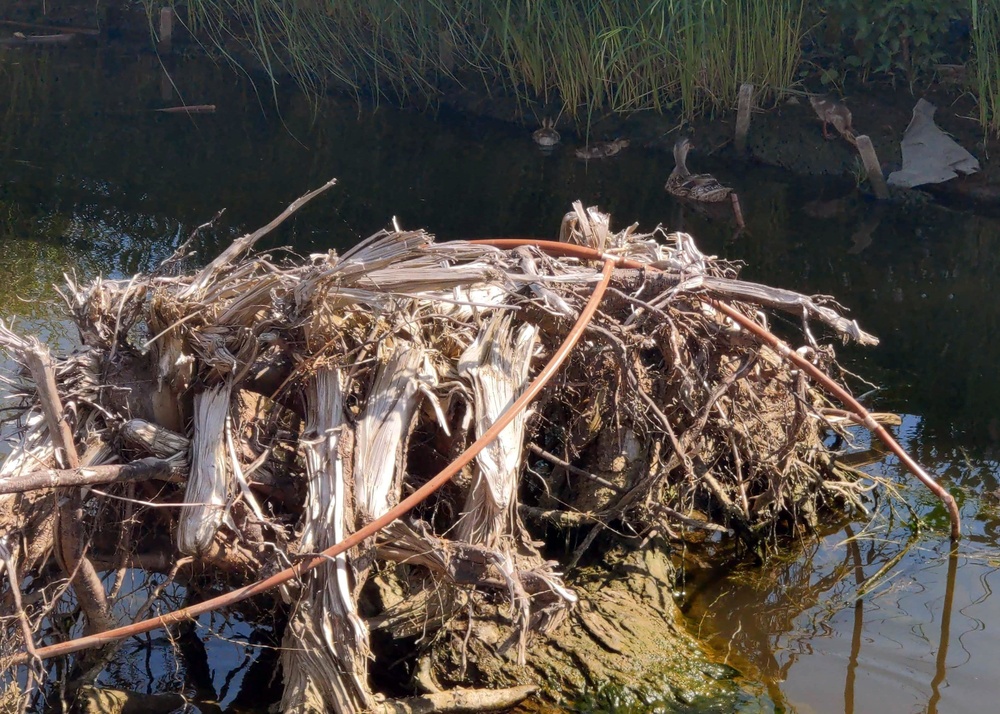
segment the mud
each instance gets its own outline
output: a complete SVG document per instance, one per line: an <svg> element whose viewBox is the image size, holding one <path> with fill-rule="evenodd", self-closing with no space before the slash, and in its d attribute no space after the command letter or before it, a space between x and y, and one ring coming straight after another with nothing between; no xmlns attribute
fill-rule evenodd
<svg viewBox="0 0 1000 714"><path fill-rule="evenodd" d="M581 603L554 638L537 638L529 647L526 665L517 665L512 654L498 656L497 651L507 634L502 615L491 622L478 622L465 650L451 645L435 648L434 677L442 686L458 686L463 672L474 673L481 686L504 687L537 682L544 694L515 710L516 714L548 714L567 710L587 712L752 712L768 709L768 696L741 677L735 669L718 663L685 628L675 598L676 575L668 543L652 543L641 552L616 546L603 555L601 564L582 569L572 583ZM451 637L464 637L468 623L461 622Z"/></svg>

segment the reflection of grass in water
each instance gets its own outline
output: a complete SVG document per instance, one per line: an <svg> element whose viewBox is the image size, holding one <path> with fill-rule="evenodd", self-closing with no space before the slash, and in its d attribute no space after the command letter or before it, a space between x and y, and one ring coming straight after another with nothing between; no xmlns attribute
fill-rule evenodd
<svg viewBox="0 0 1000 714"><path fill-rule="evenodd" d="M3 273L0 282L0 318L9 325L13 318L18 321L19 331L28 331L36 333L50 344L67 341L70 334L69 325L58 316L54 300L58 299L51 286L64 284L63 273L73 266L83 274L90 274L94 272L86 255L81 255L45 235L38 235L35 222L21 214L16 203L0 203L0 243L3 247Z"/></svg>
<svg viewBox="0 0 1000 714"><path fill-rule="evenodd" d="M63 247L44 241L14 239L0 233L0 240L4 245L4 269L3 278L0 282L0 319L9 324L16 317L19 332L26 331L37 333L50 345L70 338L70 327L58 314L58 306L54 301L57 297L52 289L52 285L62 285L64 271L74 262L72 257Z"/></svg>
<svg viewBox="0 0 1000 714"><path fill-rule="evenodd" d="M256 59L272 76L288 70L306 90L317 94L329 83L388 97L435 99L440 79L478 74L488 88L498 80L525 101L557 94L569 114L606 107L616 110L660 109L678 101L687 117L703 110L730 107L740 83L750 81L770 92L791 85L800 55L802 0L650 0L638 3L621 3L616 0L553 0L531 3L490 3L456 0L411 3L394 0L316 3L308 0L237 0L224 4L214 0L189 0L180 15L195 33L205 32L217 48L226 48L234 37L245 40ZM163 3L145 0L150 16Z"/></svg>
<svg viewBox="0 0 1000 714"><path fill-rule="evenodd" d="M47 54L41 54L26 63L20 53L10 52L0 52L0 86L4 99L0 113L0 126L24 125L24 123L39 123L49 98L54 92L46 91L45 77L49 75L51 69ZM5 154L17 147L17 136L16 132L2 131L0 135L0 149ZM33 69L26 71L28 65Z"/></svg>

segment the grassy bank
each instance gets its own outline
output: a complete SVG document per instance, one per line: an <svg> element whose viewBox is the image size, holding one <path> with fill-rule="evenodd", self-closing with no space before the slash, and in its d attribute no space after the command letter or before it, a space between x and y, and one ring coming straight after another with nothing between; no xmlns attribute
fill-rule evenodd
<svg viewBox="0 0 1000 714"><path fill-rule="evenodd" d="M433 100L444 80L481 81L486 89L514 92L527 101L558 98L568 113L575 115L599 108L620 111L678 108L686 117L731 106L739 83L749 80L769 94L793 84L800 57L802 0L634 0L630 2L603 0L487 3L470 0L430 0L412 3L399 0L366 0L350 3L315 0L233 0L225 5L216 0L148 1L151 12L164 4L174 4L183 23L222 49L236 40L246 42L264 68L272 72L288 71L309 91L319 91L331 85L399 100Z"/></svg>
<svg viewBox="0 0 1000 714"><path fill-rule="evenodd" d="M672 110L687 118L733 108L740 83L753 82L763 103L795 86L812 91L838 89L851 82L882 82L914 90L938 78L946 68L965 67L965 86L981 96L981 121L994 130L1000 128L999 0L736 0L537 0L533 2L483 2L479 0L356 0L226 0L144 0L152 17L164 5L174 6L180 19L197 35L228 53L237 43L275 76L289 72L307 91L320 92L331 86L399 101L434 101L450 80L482 87L483 91L513 93L526 102L557 101L565 112L576 117L595 111Z"/></svg>
<svg viewBox="0 0 1000 714"><path fill-rule="evenodd" d="M979 117L982 125L989 128L995 135L1000 135L1000 2L996 0L971 0L973 45L975 49L975 72L976 91L979 98Z"/></svg>

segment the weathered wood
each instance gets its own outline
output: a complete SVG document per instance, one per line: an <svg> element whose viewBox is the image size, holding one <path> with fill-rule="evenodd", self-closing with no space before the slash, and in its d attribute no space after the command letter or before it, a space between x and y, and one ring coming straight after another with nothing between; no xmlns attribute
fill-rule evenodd
<svg viewBox="0 0 1000 714"><path fill-rule="evenodd" d="M76 34L80 34L94 36L99 36L101 31L97 29L68 26L62 26L42 24L8 20L0 20L0 25L30 29L42 30L59 33Z"/></svg>
<svg viewBox="0 0 1000 714"><path fill-rule="evenodd" d="M536 325L526 324L515 330L509 313L496 315L480 331L476 339L459 359L458 371L470 384L474 398L475 429L477 437L486 432L497 418L527 385L531 358L538 333ZM494 442L487 446L477 457L477 468L457 528L457 537L468 543L493 546L501 539L512 535L510 507L513 501L522 461L526 416L522 415L511 423Z"/></svg>
<svg viewBox="0 0 1000 714"><path fill-rule="evenodd" d="M529 245L515 253L470 242L437 244L423 231L381 232L341 257L329 252L296 262L238 253L253 245L253 233L204 271L181 276L175 263L135 279L135 291L115 285L71 286L67 299L74 319L96 336L86 350L59 361L57 381L72 416L70 439L108 444L124 462L148 454L180 464L186 438L134 423L115 429L134 415L192 430L193 469L223 476L205 497L188 490L188 504L177 504L177 488L136 488L136 497L166 506L131 510L95 492L77 513L85 531L98 534L86 552L119 573L134 565L161 570L179 556L166 536L198 505L213 537L190 571L236 587L232 592L95 637L38 647L39 658L64 654L222 609L278 586L291 612L282 643L285 710L363 712L378 706L367 677L369 654L366 627L400 603L409 606L408 635L429 643L438 685L472 686L456 659L469 655L469 673L496 672L498 686L524 683L519 672L508 678L512 646L523 656L527 632L553 632L578 600L559 572L575 562L553 547L546 562L538 538L593 525L573 559L612 523L645 537L673 526L721 528L738 518L750 544L812 514L819 503L801 481L819 478L820 397L777 356L795 351L761 346L762 293L805 321L836 305L733 280L735 266L700 254L689 235L611 232L609 218L578 203L568 235L576 245ZM15 377L21 449L4 474L59 469L30 379ZM541 395L528 422L543 454L588 477L520 478L525 437L522 408ZM247 460L247 477L267 457L275 485L297 497L252 505L250 489L217 488ZM637 650L589 611L557 635L560 646L578 630L601 631L594 637L632 666ZM408 344L428 346L428 361L441 382L433 386L381 364ZM356 506L379 512L410 494L385 520L413 509L407 534L399 520L372 549L374 526L352 534ZM244 392L265 386L270 399L300 400L307 418L244 402ZM368 556L391 563L367 589L363 620L356 602ZM355 453L355 425L366 421L372 451L384 450L386 469ZM164 385L161 410L132 408L159 380ZM615 297L604 293L613 264L594 245L636 270L618 273ZM127 340L145 329L155 349L140 355ZM389 485L354 501L360 483L370 477ZM415 408L418 390L427 385L439 410ZM51 583L39 577L24 588L36 600ZM855 482L839 476L820 488L848 490ZM525 388L525 377L549 355L540 378ZM562 364L566 371L540 395L543 383ZM711 295L739 301L736 316ZM16 547L39 538L21 526ZM499 436L501 441L473 465L478 450ZM589 656L573 655L573 672L587 667ZM45 625L29 606L33 633ZM600 476L620 488L594 488ZM446 424L454 443L437 441ZM475 432L479 443L458 455ZM0 508L31 497L1 499ZM642 265L673 271L663 277ZM212 400L214 418L200 413ZM420 666L407 652L403 666ZM35 501L51 510L52 498Z"/></svg>
<svg viewBox="0 0 1000 714"><path fill-rule="evenodd" d="M738 152L742 153L746 152L747 137L751 119L752 109L753 85L750 83L745 83L740 86L738 94L738 103L735 133L735 147Z"/></svg>
<svg viewBox="0 0 1000 714"><path fill-rule="evenodd" d="M402 340L396 343L379 368L366 405L357 425L355 447L355 500L361 522L366 523L380 516L398 502L402 474L406 465L404 446L421 398L420 388L422 380L429 387L437 383L436 375L428 362L426 352L421 346Z"/></svg>
<svg viewBox="0 0 1000 714"><path fill-rule="evenodd" d="M186 471L188 460L188 450L191 442L187 437L160 425L141 419L132 419L122 425L119 431L119 436L130 448L143 450L160 459L168 459L172 457L178 457L176 463Z"/></svg>
<svg viewBox="0 0 1000 714"><path fill-rule="evenodd" d="M456 689L397 700L389 700L379 704L374 709L375 714L435 714L439 713L460 714L476 714L482 712L498 712L507 710L517 705L537 691L538 687L533 684L504 689Z"/></svg>
<svg viewBox="0 0 1000 714"><path fill-rule="evenodd" d="M36 340L32 340L31 347L23 352L23 357L30 371L37 389L42 409L58 454L68 468L77 468L80 464L79 458L71 428L65 418L55 379L55 371L49 350Z"/></svg>
<svg viewBox="0 0 1000 714"><path fill-rule="evenodd" d="M94 567L83 553L81 530L82 522L82 501L79 489L71 488L58 492L58 524L55 542L57 559L66 574L72 576L74 589L87 618L87 629L92 633L112 628L115 624L111 617L104 586ZM56 384L54 363L47 347L33 338L21 355L32 375L53 443L56 447L57 456L61 454L64 463L73 470L81 466L72 431L64 415L63 408Z"/></svg>
<svg viewBox="0 0 1000 714"><path fill-rule="evenodd" d="M311 191L292 202L285 210L269 223L252 233L243 236L235 241L209 264L202 269L191 283L182 290L179 298L191 298L207 287L220 270L234 261L263 237L271 232L304 205L337 183L335 178L320 187Z"/></svg>
<svg viewBox="0 0 1000 714"><path fill-rule="evenodd" d="M191 505L182 509L179 516L177 535L178 550L183 554L196 555L207 550L226 517L226 511L233 488L233 479L227 456L224 438L226 420L233 386L226 382L209 388L195 396L193 431L190 450L191 469L185 494L185 503Z"/></svg>
<svg viewBox="0 0 1000 714"><path fill-rule="evenodd" d="M172 44L175 16L173 8L165 7L160 9L159 20L159 27L157 48L161 52L170 52L172 48Z"/></svg>
<svg viewBox="0 0 1000 714"><path fill-rule="evenodd" d="M844 317L832 308L819 303L820 298L808 296L789 290L746 281L702 275L692 280L689 275L667 270L652 272L625 269L615 271L615 282L627 289L634 289L645 283L652 293L662 293L682 285L688 290L701 289L710 296L715 298L748 302L819 320L833 328L838 332L864 345L878 345L879 339L861 329L857 322Z"/></svg>
<svg viewBox="0 0 1000 714"><path fill-rule="evenodd" d="M155 111L160 113L177 114L198 114L215 113L216 109L216 105L212 104L203 104L201 105L185 105L156 109Z"/></svg>
<svg viewBox="0 0 1000 714"><path fill-rule="evenodd" d="M886 200L889 196L889 191L883 173L882 168L870 138L866 135L857 135L856 144L875 196L880 200Z"/></svg>
<svg viewBox="0 0 1000 714"><path fill-rule="evenodd" d="M125 464L105 465L72 469L46 469L23 474L0 481L0 495L25 492L39 489L76 487L106 484L143 481L156 479L177 482L183 481L184 477L179 474L170 462L154 458L147 458Z"/></svg>
<svg viewBox="0 0 1000 714"><path fill-rule="evenodd" d="M349 562L345 553L332 558L330 566L316 569L304 576L301 593L293 608L283 640L282 662L285 684L281 702L281 711L317 712L334 711L340 714L359 714L370 710L375 702L367 681L368 629L358 614L349 579ZM345 375L337 368L328 366L318 370L307 388L308 417L301 447L306 463L308 490L302 528L301 547L304 552L321 551L345 538L350 515L345 468L351 461L349 429L344 416Z"/></svg>
<svg viewBox="0 0 1000 714"><path fill-rule="evenodd" d="M72 42L76 39L76 34L66 33L59 33L61 34L27 36L23 35L5 38L0 38L0 46L42 45L65 44Z"/></svg>

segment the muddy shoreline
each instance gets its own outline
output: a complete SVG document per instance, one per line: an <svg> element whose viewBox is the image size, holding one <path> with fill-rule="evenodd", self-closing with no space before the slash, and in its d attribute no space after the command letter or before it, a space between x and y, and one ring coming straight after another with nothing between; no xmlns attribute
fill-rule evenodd
<svg viewBox="0 0 1000 714"><path fill-rule="evenodd" d="M589 141L599 141L622 137L631 139L629 151L670 152L678 136L691 136L700 150L699 154L750 171L756 166L775 167L800 176L834 176L857 182L860 160L854 147L842 138L824 140L821 123L802 92L754 109L745 153L739 153L734 146L735 111L686 124L676 115L647 112L622 115L595 112L588 131L585 114L577 122L563 114L557 124L563 148L583 146ZM891 201L903 203L931 199L961 207L1000 208L1000 172L990 158L1000 150L1000 141L984 132L978 121L975 97L960 85L941 83L924 89L894 88L873 82L865 86L848 87L842 95L853 115L855 131L870 136L886 175L902 166L900 144L918 98L923 98L936 106L935 123L981 161L980 173L910 190L892 189ZM467 89L478 85L471 81L442 87L442 105L461 113L523 126L527 135L539 125L542 118L560 116L560 104L555 101L528 106L514 97L489 96ZM866 179L858 187L863 194L871 195Z"/></svg>

